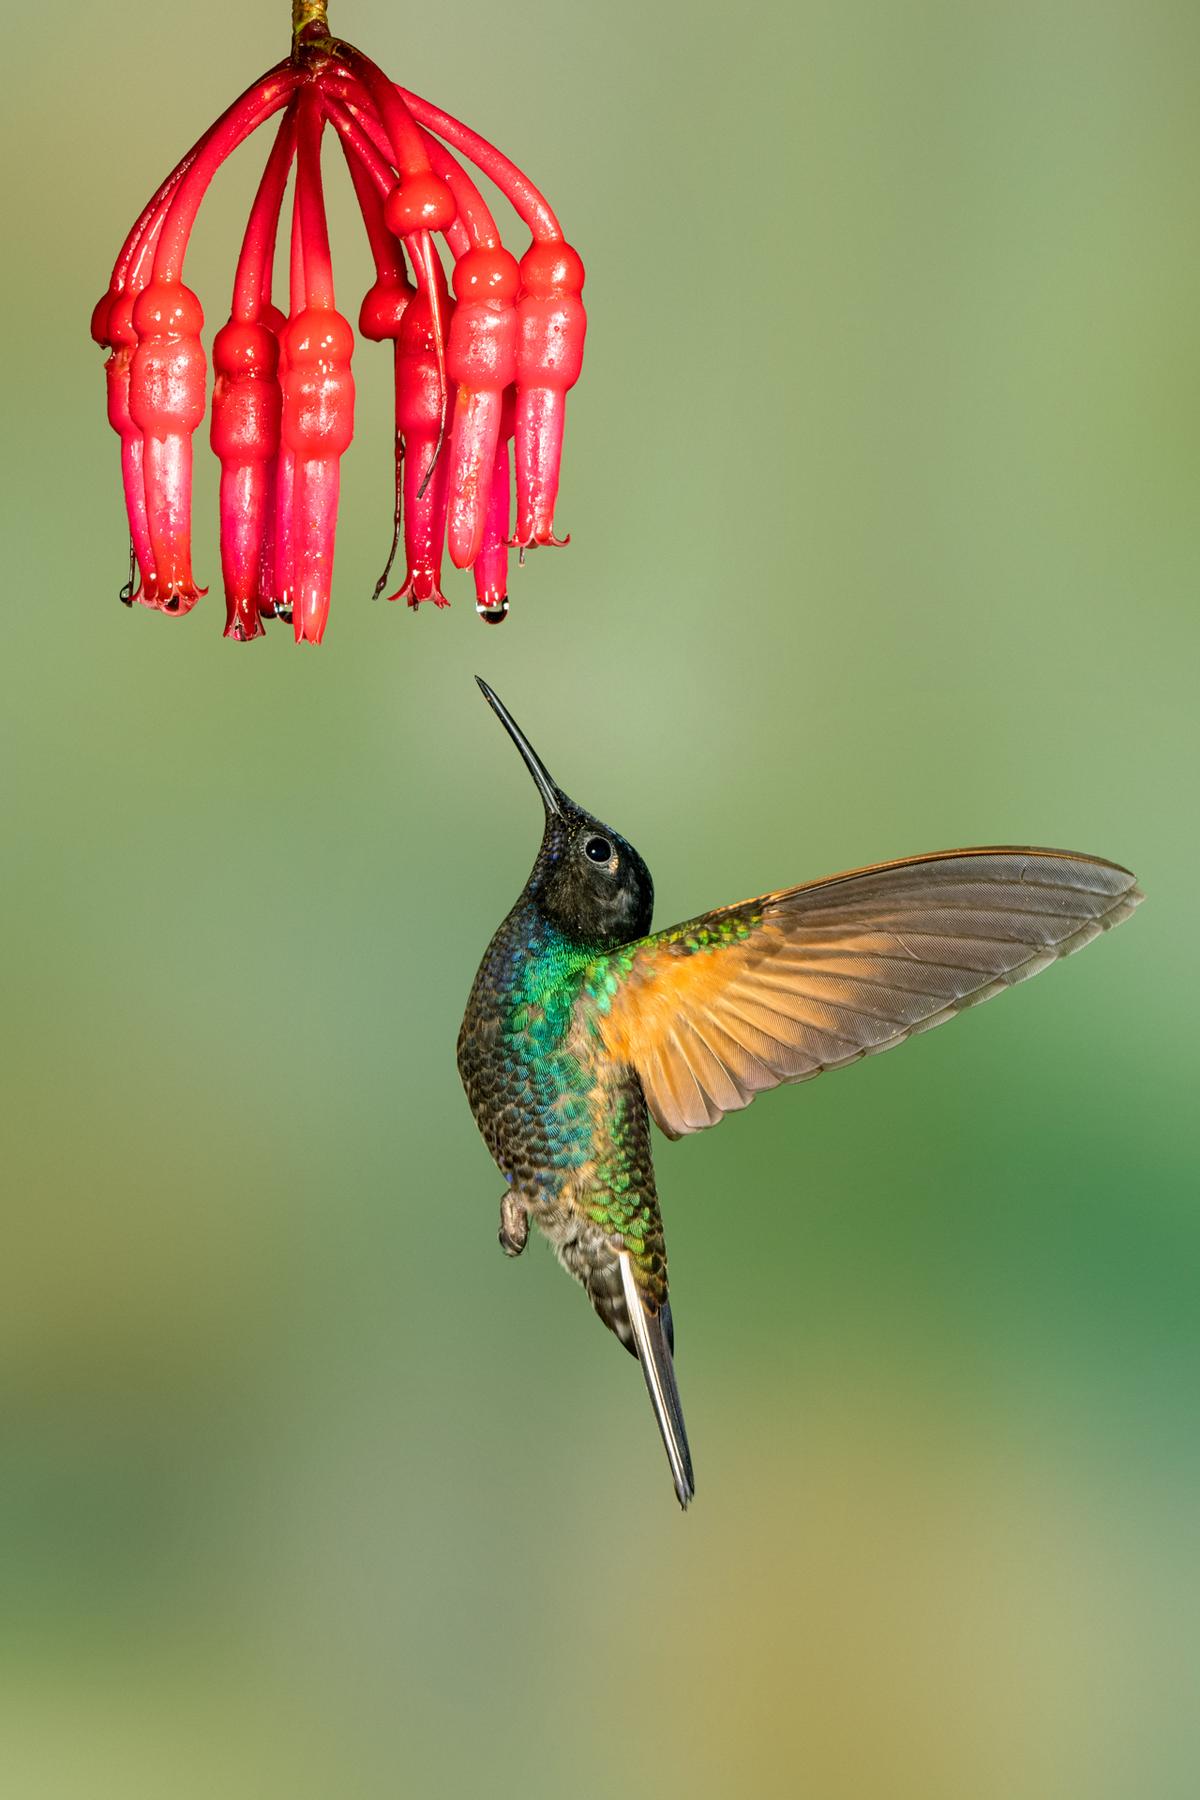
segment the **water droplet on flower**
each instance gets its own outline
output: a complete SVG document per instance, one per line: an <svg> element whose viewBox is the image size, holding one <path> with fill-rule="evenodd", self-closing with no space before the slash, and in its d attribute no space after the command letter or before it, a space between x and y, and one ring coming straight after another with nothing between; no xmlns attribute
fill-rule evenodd
<svg viewBox="0 0 1200 1800"><path fill-rule="evenodd" d="M508 614L509 604L507 595L502 598L498 606L487 606L477 603L477 612L480 618L487 623L495 625L504 621Z"/></svg>

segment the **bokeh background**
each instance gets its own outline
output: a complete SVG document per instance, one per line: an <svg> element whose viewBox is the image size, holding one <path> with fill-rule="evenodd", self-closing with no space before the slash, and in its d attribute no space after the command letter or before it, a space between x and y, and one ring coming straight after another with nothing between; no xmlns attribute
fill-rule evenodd
<svg viewBox="0 0 1200 1800"><path fill-rule="evenodd" d="M571 403L560 518L573 547L529 559L502 630L479 624L463 577L444 617L369 604L390 521L388 353L359 346L359 434L346 460L334 610L322 650L224 644L218 591L182 622L120 609L125 533L89 310L144 194L224 103L287 46L287 5L82 6L26 11L6 92L4 893L6 1186L0 1759L13 1800L375 1800L375 1796L820 1796L822 1800L1169 1800L1196 1792L1199 1165L1196 1146L1197 186L1199 13L1187 0L550 6L338 0L333 25L502 144L546 186L589 266L588 364ZM524 878L540 829L534 792L471 683L477 670L498 686L567 789L624 829L654 867L661 923L760 889L907 852L983 840L1067 844L1129 863L1151 897L1131 925L1012 997L854 1072L785 1092L658 1157L699 1500L680 1517L638 1376L540 1246L510 1266L495 1246L498 1182L457 1087L453 1039L478 954ZM211 192L188 268L216 326L258 160L244 152ZM370 273L330 151L341 295L352 314ZM214 461L198 439L197 567L218 582Z"/></svg>

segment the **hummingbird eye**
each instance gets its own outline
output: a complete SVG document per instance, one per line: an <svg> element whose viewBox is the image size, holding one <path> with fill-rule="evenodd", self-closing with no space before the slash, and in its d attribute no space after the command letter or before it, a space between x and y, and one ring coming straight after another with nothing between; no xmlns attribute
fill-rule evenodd
<svg viewBox="0 0 1200 1800"><path fill-rule="evenodd" d="M584 845L584 851L586 856L595 863L606 863L611 860L613 853L612 844L605 838L598 835L588 838Z"/></svg>

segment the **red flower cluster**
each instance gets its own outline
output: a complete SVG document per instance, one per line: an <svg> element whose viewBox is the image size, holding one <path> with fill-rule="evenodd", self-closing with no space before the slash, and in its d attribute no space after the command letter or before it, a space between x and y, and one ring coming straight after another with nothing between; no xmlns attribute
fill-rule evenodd
<svg viewBox="0 0 1200 1800"><path fill-rule="evenodd" d="M491 622L506 616L508 548L552 544L566 393L580 373L586 322L581 296L585 270L543 197L507 158L463 124L391 81L362 52L329 36L323 0L294 0L293 56L253 84L207 131L163 183L129 232L92 320L92 337L107 350L108 417L119 436L132 557L126 600L181 615L203 594L192 578L190 546L192 435L205 415L207 378L200 302L183 283L184 258L196 213L217 167L262 123L283 112L248 219L235 277L230 318L213 340L212 448L220 460L221 557L227 603L225 635L244 642L262 635L265 618L292 619L297 641L320 642L328 614L342 455L354 433L353 330L336 307L320 165L322 132L332 126L345 155L377 270L358 317L361 335L394 345L397 520L383 590L402 529L408 570L394 598L445 606L440 579L444 545L456 567L474 569L478 611ZM529 228L533 242L519 262L502 246L493 215L450 144L493 181ZM288 316L271 300L277 229L294 164ZM453 260L453 299L433 234L443 237ZM510 439L515 463L517 515L512 533Z"/></svg>

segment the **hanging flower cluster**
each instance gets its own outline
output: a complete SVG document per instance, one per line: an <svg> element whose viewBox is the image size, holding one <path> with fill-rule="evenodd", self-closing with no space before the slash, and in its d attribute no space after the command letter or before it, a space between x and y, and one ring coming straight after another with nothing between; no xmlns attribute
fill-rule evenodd
<svg viewBox="0 0 1200 1800"><path fill-rule="evenodd" d="M394 346L397 507L391 554L375 593L384 591L402 530L407 569L393 599L447 605L440 586L444 548L457 568L473 568L479 613L493 623L506 616L508 549L552 544L566 394L580 373L584 339L583 266L542 195L503 154L453 117L395 84L362 52L329 36L324 0L293 0L293 52L223 112L169 175L129 232L92 320L92 337L107 350L108 417L118 435L132 551L126 601L181 615L204 593L193 581L190 542L192 436L205 415L207 383L200 302L182 280L188 236L217 167L260 125L282 113L240 246L229 319L214 337L211 445L220 462L221 557L227 606L226 636L244 642L262 635L266 619L292 620L296 641L321 642L328 614L342 455L354 434L353 331L336 307L320 165L323 132L332 127L344 153L377 271L358 316L362 336ZM528 227L533 241L519 262L501 243L495 220L471 176L448 145L489 177ZM288 315L272 298L277 230L293 168ZM453 261L450 285L434 237L443 239Z"/></svg>

